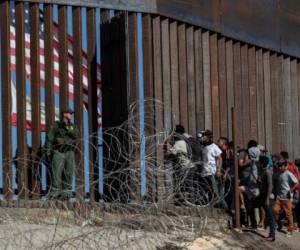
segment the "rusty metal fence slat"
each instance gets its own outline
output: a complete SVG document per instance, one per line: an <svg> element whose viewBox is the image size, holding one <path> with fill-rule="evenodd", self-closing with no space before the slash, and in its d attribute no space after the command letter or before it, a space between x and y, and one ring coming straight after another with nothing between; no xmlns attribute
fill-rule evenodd
<svg viewBox="0 0 300 250"><path fill-rule="evenodd" d="M16 2L15 8L16 12L16 72L18 72L16 75L17 106L17 150L16 154L18 158L17 160L18 176L18 186L19 198L24 199L28 199L28 190L27 161L28 150L27 146L26 125L26 91L25 68L25 33L24 10L24 3Z"/></svg>
<svg viewBox="0 0 300 250"><path fill-rule="evenodd" d="M73 7L72 11L73 23L73 37L74 69L74 92L75 122L79 128L80 134L80 138L83 138L83 132L84 128L83 119L83 86L82 61L83 63L82 56L82 22L81 7ZM77 164L76 165L76 190L79 197L84 197L84 189L85 185L84 176L84 156L83 139L81 139L78 144L78 147L76 159Z"/></svg>
<svg viewBox="0 0 300 250"><path fill-rule="evenodd" d="M98 128L97 117L97 73L96 64L97 66L96 57L96 34L95 13L95 9L91 8L87 8L87 18L86 22L87 32L87 47L88 81L88 105L89 127L89 165L90 173L89 171L90 179L90 194L91 200L94 200L97 194L96 191L96 185L98 176L97 173L97 155L98 149L97 132Z"/></svg>
<svg viewBox="0 0 300 250"><path fill-rule="evenodd" d="M59 6L58 9L58 29L59 51L59 103L60 111L67 108L69 106L68 99L68 51L67 30L67 6Z"/></svg>
<svg viewBox="0 0 300 250"><path fill-rule="evenodd" d="M30 176L29 177L31 185L29 188L31 189L33 199L34 198L39 198L40 190L40 179L39 174L40 164L40 160L38 155L41 141L41 134L40 105L40 59L39 18L39 8L38 4L30 4L30 55L31 77L31 89L32 111L32 162L28 167Z"/></svg>
<svg viewBox="0 0 300 250"><path fill-rule="evenodd" d="M2 76L1 80L2 102L2 140L6 143L2 143L3 170L3 175L1 178L3 178L3 193L6 198L10 198L12 194L12 148L11 125L12 124L11 117L11 107L12 103L11 96L11 86L10 63L10 29L9 22L10 24L9 13L9 1L2 1L1 4L1 62L1 72Z"/></svg>

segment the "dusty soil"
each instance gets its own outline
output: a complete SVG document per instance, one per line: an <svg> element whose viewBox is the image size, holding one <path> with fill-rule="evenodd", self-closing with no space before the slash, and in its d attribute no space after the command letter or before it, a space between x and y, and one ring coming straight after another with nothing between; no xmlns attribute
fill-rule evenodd
<svg viewBox="0 0 300 250"><path fill-rule="evenodd" d="M299 249L300 233L294 233L293 238L288 238L282 233L277 233L277 237L276 241L271 243L263 241L263 237L267 235L267 231L263 232L243 231L228 230L227 225L228 217L218 211L203 212L203 217L183 216L178 217L169 215L136 214L132 213L115 214L105 212L97 214L90 211L86 217L78 217L72 210L61 210L54 207L50 209L38 208L0 208L0 249L81 249L124 249L175 250L184 249L193 250L204 249L208 250L219 249L280 249L284 250L289 249Z"/></svg>

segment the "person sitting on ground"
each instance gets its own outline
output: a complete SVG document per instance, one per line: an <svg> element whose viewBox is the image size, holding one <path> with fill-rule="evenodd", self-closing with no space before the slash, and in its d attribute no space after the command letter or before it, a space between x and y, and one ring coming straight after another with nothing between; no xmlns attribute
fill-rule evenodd
<svg viewBox="0 0 300 250"><path fill-rule="evenodd" d="M286 216L288 220L288 230L287 237L291 237L292 236L293 228L293 221L292 208L291 195L294 190L297 186L298 182L297 178L288 170L288 163L285 159L281 159L278 163L278 167L280 171L280 175L278 177L276 185L276 189L275 196L276 194L276 199L273 211L278 224L278 229L281 230L282 226L280 220L279 222L279 217L282 207L285 211Z"/></svg>

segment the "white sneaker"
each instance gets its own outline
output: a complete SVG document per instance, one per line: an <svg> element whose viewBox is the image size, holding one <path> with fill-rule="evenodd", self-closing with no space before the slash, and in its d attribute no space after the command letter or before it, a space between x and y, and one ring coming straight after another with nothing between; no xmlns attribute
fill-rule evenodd
<svg viewBox="0 0 300 250"><path fill-rule="evenodd" d="M293 232L287 232L286 237L290 238L290 236L291 238L293 234L291 233Z"/></svg>

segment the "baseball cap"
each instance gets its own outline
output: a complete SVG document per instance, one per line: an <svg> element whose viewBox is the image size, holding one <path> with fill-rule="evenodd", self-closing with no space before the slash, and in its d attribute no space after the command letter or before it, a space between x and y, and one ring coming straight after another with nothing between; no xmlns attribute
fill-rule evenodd
<svg viewBox="0 0 300 250"><path fill-rule="evenodd" d="M69 113L71 114L75 113L73 112L75 111L70 108L64 108L66 109L62 109L61 114Z"/></svg>

